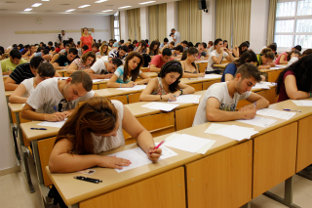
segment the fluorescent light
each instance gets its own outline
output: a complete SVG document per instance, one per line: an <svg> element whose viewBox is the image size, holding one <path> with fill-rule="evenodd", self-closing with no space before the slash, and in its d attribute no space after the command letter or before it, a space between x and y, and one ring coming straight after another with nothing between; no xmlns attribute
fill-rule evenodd
<svg viewBox="0 0 312 208"><path fill-rule="evenodd" d="M45 1L46 2L51 0L42 0L40 1Z"/></svg>
<svg viewBox="0 0 312 208"><path fill-rule="evenodd" d="M132 6L122 6L124 7L120 7L117 9L122 9L129 8Z"/></svg>
<svg viewBox="0 0 312 208"><path fill-rule="evenodd" d="M74 9L69 9L64 12L71 12L76 10Z"/></svg>
<svg viewBox="0 0 312 208"><path fill-rule="evenodd" d="M112 12L114 10L104 10L101 12Z"/></svg>
<svg viewBox="0 0 312 208"><path fill-rule="evenodd" d="M102 3L108 1L106 0L99 0L97 1L93 2L95 3Z"/></svg>
<svg viewBox="0 0 312 208"><path fill-rule="evenodd" d="M149 1L140 3L138 4L143 5L153 3L157 1Z"/></svg>
<svg viewBox="0 0 312 208"><path fill-rule="evenodd" d="M36 3L31 6L33 7L38 7L42 5L42 3Z"/></svg>
<svg viewBox="0 0 312 208"><path fill-rule="evenodd" d="M90 6L92 6L87 4L85 5L80 6L77 8L85 8Z"/></svg>
<svg viewBox="0 0 312 208"><path fill-rule="evenodd" d="M32 8L27 8L23 11L27 12L32 10Z"/></svg>

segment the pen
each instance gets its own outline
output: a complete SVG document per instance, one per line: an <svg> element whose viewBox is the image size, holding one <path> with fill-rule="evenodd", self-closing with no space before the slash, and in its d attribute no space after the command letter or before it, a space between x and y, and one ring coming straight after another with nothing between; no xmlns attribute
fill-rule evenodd
<svg viewBox="0 0 312 208"><path fill-rule="evenodd" d="M296 112L302 112L299 110L295 110L286 108L282 109L285 111Z"/></svg>
<svg viewBox="0 0 312 208"><path fill-rule="evenodd" d="M155 147L154 146L154 150L157 150L164 142L164 140L162 141Z"/></svg>
<svg viewBox="0 0 312 208"><path fill-rule="evenodd" d="M45 128L29 128L32 130L48 130Z"/></svg>

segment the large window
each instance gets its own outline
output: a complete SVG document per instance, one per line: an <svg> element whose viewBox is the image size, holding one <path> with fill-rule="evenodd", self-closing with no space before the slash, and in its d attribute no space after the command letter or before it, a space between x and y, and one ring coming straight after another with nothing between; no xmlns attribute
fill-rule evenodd
<svg viewBox="0 0 312 208"><path fill-rule="evenodd" d="M312 0L278 0L276 11L276 18L274 36L274 40L279 48L290 48L296 45L300 45L304 48L312 48Z"/></svg>
<svg viewBox="0 0 312 208"><path fill-rule="evenodd" d="M115 40L120 41L120 34L119 19L119 12L116 12L114 15L114 39L117 39Z"/></svg>

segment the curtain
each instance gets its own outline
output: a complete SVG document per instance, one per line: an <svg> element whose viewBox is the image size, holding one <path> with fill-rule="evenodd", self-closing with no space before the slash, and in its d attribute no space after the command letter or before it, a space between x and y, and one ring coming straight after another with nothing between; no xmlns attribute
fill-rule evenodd
<svg viewBox="0 0 312 208"><path fill-rule="evenodd" d="M229 45L231 44L231 37L232 31L231 27L232 17L232 13L231 4L232 0L217 0L216 3L216 38L220 38L228 41Z"/></svg>
<svg viewBox="0 0 312 208"><path fill-rule="evenodd" d="M166 32L167 22L166 17L167 19L166 10L166 4L161 4L157 5L148 7L149 17L149 38L150 42L154 40L162 40L165 36L166 38Z"/></svg>
<svg viewBox="0 0 312 208"><path fill-rule="evenodd" d="M232 0L233 18L233 31L232 44L233 46L238 45L245 41L249 40L250 36L250 26L251 6L251 0Z"/></svg>
<svg viewBox="0 0 312 208"><path fill-rule="evenodd" d="M277 0L270 0L269 3L269 10L268 21L267 38L267 45L268 45L274 42L274 34L275 28L276 12Z"/></svg>
<svg viewBox="0 0 312 208"><path fill-rule="evenodd" d="M111 38L114 39L114 15L110 15L110 26L111 34Z"/></svg>
<svg viewBox="0 0 312 208"><path fill-rule="evenodd" d="M162 4L158 5L158 23L158 37L157 39L161 42L169 34L165 34L167 33L167 4Z"/></svg>
<svg viewBox="0 0 312 208"><path fill-rule="evenodd" d="M127 10L128 28L128 35L131 40L140 40L140 10L139 8L137 9Z"/></svg>
<svg viewBox="0 0 312 208"><path fill-rule="evenodd" d="M183 0L178 2L178 30L180 33L181 37L181 41L185 40L190 41L194 43L203 41L202 40L202 11L198 9L198 1L190 0Z"/></svg>

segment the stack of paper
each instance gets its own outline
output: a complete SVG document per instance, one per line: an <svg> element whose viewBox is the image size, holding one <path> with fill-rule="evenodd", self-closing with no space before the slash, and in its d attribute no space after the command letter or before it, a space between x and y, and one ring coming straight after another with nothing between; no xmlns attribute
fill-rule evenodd
<svg viewBox="0 0 312 208"><path fill-rule="evenodd" d="M204 154L205 153L211 148L216 141L214 140L193 136L186 134L178 134L174 133L167 137L166 140L165 145L171 147L185 151L196 153Z"/></svg>
<svg viewBox="0 0 312 208"><path fill-rule="evenodd" d="M292 100L292 102L298 106L307 106L311 107L312 105L312 100Z"/></svg>
<svg viewBox="0 0 312 208"><path fill-rule="evenodd" d="M160 110L168 112L173 110L174 109L178 106L180 105L176 104L173 104L158 102L152 102L148 103L144 105L141 106L143 107L151 109Z"/></svg>
<svg viewBox="0 0 312 208"><path fill-rule="evenodd" d="M237 121L252 125L263 127L267 127L270 126L278 120L262 117L256 116L255 118L248 120L237 120Z"/></svg>
<svg viewBox="0 0 312 208"><path fill-rule="evenodd" d="M212 123L206 130L205 133L214 134L224 136L235 140L240 141L244 139L250 139L251 136L259 132L257 131L256 131L252 128L243 127L235 125L231 125L219 124Z"/></svg>
<svg viewBox="0 0 312 208"><path fill-rule="evenodd" d="M260 115L273 117L281 119L283 119L287 120L293 117L296 113L297 112L289 112L278 110L271 109L267 108L263 109L261 109L257 111L257 114Z"/></svg>
<svg viewBox="0 0 312 208"><path fill-rule="evenodd" d="M142 90L146 88L146 85L135 85L134 87L130 88L116 88L119 90L127 91Z"/></svg>
<svg viewBox="0 0 312 208"><path fill-rule="evenodd" d="M45 121L37 124L37 125L51 127L61 128L64 124L67 119L63 120L65 121L53 122Z"/></svg>
<svg viewBox="0 0 312 208"><path fill-rule="evenodd" d="M270 82L258 82L260 83L255 83L257 84L253 87L251 88L254 89L270 89L271 86L273 86L275 85Z"/></svg>
<svg viewBox="0 0 312 208"><path fill-rule="evenodd" d="M205 77L203 78L211 78L209 79L220 78L221 80L222 75L216 74L205 74Z"/></svg>
<svg viewBox="0 0 312 208"><path fill-rule="evenodd" d="M177 97L176 101L168 101L171 103L193 103L198 104L200 100L201 95L181 95Z"/></svg>
<svg viewBox="0 0 312 208"><path fill-rule="evenodd" d="M121 172L129 170L142 166L152 163L151 160L149 160L145 152L143 152L141 148L137 147L137 148L132 149L119 152L109 155L110 156L115 156L121 158L126 159L131 161L131 164L128 166L124 166L123 169L114 169L118 172ZM159 160L162 160L167 158L172 157L177 155L177 153L168 148L163 145L158 148L162 149L162 154Z"/></svg>

